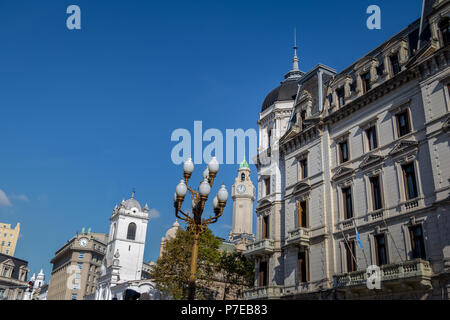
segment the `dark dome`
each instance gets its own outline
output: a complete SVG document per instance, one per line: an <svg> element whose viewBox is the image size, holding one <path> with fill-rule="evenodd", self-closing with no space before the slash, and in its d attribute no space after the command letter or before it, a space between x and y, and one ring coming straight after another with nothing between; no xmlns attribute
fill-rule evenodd
<svg viewBox="0 0 450 320"><path fill-rule="evenodd" d="M262 113L276 102L283 101L288 101L295 100L295 96L297 95L298 89L298 78L293 80L287 80L278 87L269 93L263 103L262 108Z"/></svg>

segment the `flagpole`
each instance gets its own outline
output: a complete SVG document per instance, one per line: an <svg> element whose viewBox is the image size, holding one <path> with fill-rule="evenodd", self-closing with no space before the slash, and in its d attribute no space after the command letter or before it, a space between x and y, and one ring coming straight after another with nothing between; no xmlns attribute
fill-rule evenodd
<svg viewBox="0 0 450 320"><path fill-rule="evenodd" d="M353 254L352 250L351 250L346 238L345 235L341 229L341 232L343 236L345 242L347 246L348 250L351 254L352 257L356 264L357 270L358 268L358 262L356 258Z"/></svg>
<svg viewBox="0 0 450 320"><path fill-rule="evenodd" d="M421 16L419 32L418 42L417 49L418 50L420 49L421 41L422 32L425 12L425 0L423 0L422 12Z"/></svg>
<svg viewBox="0 0 450 320"><path fill-rule="evenodd" d="M403 256L401 255L394 239L392 235L389 230L389 228L384 218L383 217L383 221L386 227L387 231L387 232L391 238L392 241L396 249L397 253L399 256L399 257L404 264L405 260L401 257Z"/></svg>
<svg viewBox="0 0 450 320"><path fill-rule="evenodd" d="M363 253L365 260L366 264L366 268L370 267L369 266L368 260L364 249L364 244L363 246L357 227L355 223L355 229L358 241L359 242L358 245L361 249Z"/></svg>

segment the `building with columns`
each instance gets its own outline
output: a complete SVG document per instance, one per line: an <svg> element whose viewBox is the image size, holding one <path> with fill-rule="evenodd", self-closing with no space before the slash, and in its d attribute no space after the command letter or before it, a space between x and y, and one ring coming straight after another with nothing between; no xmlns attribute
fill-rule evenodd
<svg viewBox="0 0 450 320"><path fill-rule="evenodd" d="M296 53L294 59L295 79L289 80L289 73L284 83L267 96L260 114L260 147L258 160L257 242L248 246L245 254L256 263L255 288L245 293L246 299L450 299L450 164L449 160L450 82L449 54L450 32L450 0L426 0L423 21L417 20L341 72L320 64L306 73L299 73ZM369 285L374 278L380 281L380 287L375 290ZM372 266L376 271L373 276L366 271Z"/></svg>

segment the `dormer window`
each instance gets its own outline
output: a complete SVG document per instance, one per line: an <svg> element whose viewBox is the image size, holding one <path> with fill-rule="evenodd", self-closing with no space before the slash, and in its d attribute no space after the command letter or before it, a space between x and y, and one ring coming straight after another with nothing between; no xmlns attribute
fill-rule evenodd
<svg viewBox="0 0 450 320"><path fill-rule="evenodd" d="M341 88L336 90L336 94L338 99L338 107L340 108L344 106L345 104L345 92L344 88Z"/></svg>
<svg viewBox="0 0 450 320"><path fill-rule="evenodd" d="M391 68L393 76L397 75L401 70L400 64L399 61L398 55L397 53L391 56L390 57Z"/></svg>
<svg viewBox="0 0 450 320"><path fill-rule="evenodd" d="M443 46L447 46L449 44L450 40L450 27L449 20L450 19L446 18L439 23L439 28L441 32L442 36L442 38Z"/></svg>
<svg viewBox="0 0 450 320"><path fill-rule="evenodd" d="M364 93L368 92L371 88L371 81L370 72L367 72L362 75L361 76L363 87L363 93Z"/></svg>

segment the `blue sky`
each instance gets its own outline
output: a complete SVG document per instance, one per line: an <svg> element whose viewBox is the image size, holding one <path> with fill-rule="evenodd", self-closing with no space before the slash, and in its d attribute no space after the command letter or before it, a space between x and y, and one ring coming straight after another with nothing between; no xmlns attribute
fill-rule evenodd
<svg viewBox="0 0 450 320"><path fill-rule="evenodd" d="M0 189L8 200L0 194L0 222L21 223L21 235L16 252L17 257L28 260L33 273L44 267L48 282L54 252L84 226L96 232L107 232L112 208L136 188L136 198L159 212L161 216L149 222L145 261L158 259L160 239L175 220L172 204L174 190L181 177L182 168L171 163L171 151L176 143L170 141L171 133L178 128L193 129L195 119L203 121L204 130L211 128L221 129L255 128L262 102L269 91L276 87L291 68L293 29L297 28L300 68L306 72L320 62L340 71L421 16L421 1L402 0L346 1L166 1L2 0L0 4L0 138ZM366 8L373 3L381 7L383 29L371 31L366 28ZM71 31L66 28L66 8L72 4L79 5L82 13L82 30ZM226 238L231 224L232 205L230 201L220 222L212 227L216 235ZM224 165L219 173L218 182L224 181L229 190L236 175L237 165ZM193 181L196 187L204 167L197 166ZM256 172L253 166L253 180L256 185Z"/></svg>

